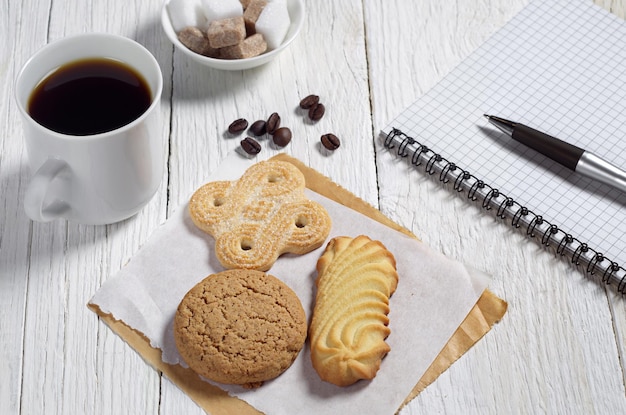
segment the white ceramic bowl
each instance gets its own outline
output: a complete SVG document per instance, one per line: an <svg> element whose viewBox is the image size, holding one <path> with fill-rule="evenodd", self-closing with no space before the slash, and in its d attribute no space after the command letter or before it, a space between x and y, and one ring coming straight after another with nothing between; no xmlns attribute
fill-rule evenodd
<svg viewBox="0 0 626 415"><path fill-rule="evenodd" d="M303 24L305 13L303 0L287 0L287 5L291 23L285 38L281 45L277 48L252 58L229 60L212 58L198 54L190 50L179 41L177 35L172 26L167 8L167 6L170 0L166 0L162 7L161 18L163 29L170 40L179 50L192 59L204 65L214 68L224 70L243 70L253 68L264 64L270 61L287 48L297 36Z"/></svg>

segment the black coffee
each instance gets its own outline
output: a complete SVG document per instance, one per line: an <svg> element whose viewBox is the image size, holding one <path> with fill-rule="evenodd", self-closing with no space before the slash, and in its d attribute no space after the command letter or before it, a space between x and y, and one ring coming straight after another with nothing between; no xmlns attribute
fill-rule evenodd
<svg viewBox="0 0 626 415"><path fill-rule="evenodd" d="M28 105L28 112L35 121L51 130L64 134L81 136L107 132L123 126L136 119L147 110L151 103L150 89L144 78L132 68L116 60L104 58L96 58L76 61L60 67L39 83L31 94Z"/></svg>

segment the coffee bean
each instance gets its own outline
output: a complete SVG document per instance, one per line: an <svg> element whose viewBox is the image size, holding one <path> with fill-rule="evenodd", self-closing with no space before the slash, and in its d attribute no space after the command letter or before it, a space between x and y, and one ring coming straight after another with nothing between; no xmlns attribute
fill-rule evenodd
<svg viewBox="0 0 626 415"><path fill-rule="evenodd" d="M319 96L311 94L301 100L299 106L303 109L309 109L315 105L318 104L319 100Z"/></svg>
<svg viewBox="0 0 626 415"><path fill-rule="evenodd" d="M276 130L273 135L273 141L277 146L284 147L291 141L292 135L291 131L289 128L285 127L281 127Z"/></svg>
<svg viewBox="0 0 626 415"><path fill-rule="evenodd" d="M256 136L261 136L265 134L266 134L266 121L262 120L258 120L251 124L250 131L251 133Z"/></svg>
<svg viewBox="0 0 626 415"><path fill-rule="evenodd" d="M319 103L317 103L309 109L308 114L309 118L314 121L318 121L323 117L325 112L325 108L323 104Z"/></svg>
<svg viewBox="0 0 626 415"><path fill-rule="evenodd" d="M269 117L266 123L266 129L267 133L272 134L276 133L275 132L280 126L281 119L277 112L273 112Z"/></svg>
<svg viewBox="0 0 626 415"><path fill-rule="evenodd" d="M242 132L247 128L248 124L247 120L243 118L241 118L234 121L229 125L228 129L229 133L234 134L238 134Z"/></svg>
<svg viewBox="0 0 626 415"><path fill-rule="evenodd" d="M261 150L261 146L256 140L251 137L246 137L245 139L240 142L240 144L243 150L248 154L253 155L258 154Z"/></svg>
<svg viewBox="0 0 626 415"><path fill-rule="evenodd" d="M321 136L321 142L323 146L327 149L332 151L337 149L340 145L340 141L338 137L332 133L328 133Z"/></svg>

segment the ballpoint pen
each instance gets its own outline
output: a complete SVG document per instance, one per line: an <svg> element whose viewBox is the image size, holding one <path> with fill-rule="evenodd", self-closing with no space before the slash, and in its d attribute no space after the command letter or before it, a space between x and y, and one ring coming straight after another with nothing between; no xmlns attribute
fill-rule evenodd
<svg viewBox="0 0 626 415"><path fill-rule="evenodd" d="M517 141L535 150L575 172L609 185L626 193L626 172L618 167L588 151L522 124L504 119L499 117L485 114L489 122Z"/></svg>

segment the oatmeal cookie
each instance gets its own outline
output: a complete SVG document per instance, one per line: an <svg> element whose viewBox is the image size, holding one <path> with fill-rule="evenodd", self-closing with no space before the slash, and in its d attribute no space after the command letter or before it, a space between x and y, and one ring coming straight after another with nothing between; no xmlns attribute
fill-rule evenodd
<svg viewBox="0 0 626 415"><path fill-rule="evenodd" d="M207 277L188 292L179 305L174 319L174 334L177 347L185 362L197 373L206 378L220 383L242 385L246 387L258 387L265 381L277 377L291 365L303 346L307 333L307 324L304 310L298 297L285 283L271 275L256 270L227 270Z"/></svg>

